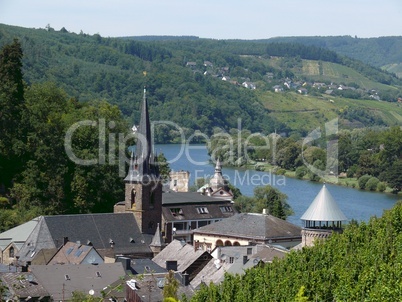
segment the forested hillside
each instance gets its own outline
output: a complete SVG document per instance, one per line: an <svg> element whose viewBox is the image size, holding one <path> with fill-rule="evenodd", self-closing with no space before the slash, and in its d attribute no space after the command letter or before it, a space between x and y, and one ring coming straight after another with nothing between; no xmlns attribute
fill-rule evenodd
<svg viewBox="0 0 402 302"><path fill-rule="evenodd" d="M394 75L323 48L293 43L266 43L261 41L220 40L200 39L193 37L142 37L106 38L96 35L69 33L67 29L55 30L49 26L45 29L30 29L0 25L0 46L10 43L15 38L19 39L23 52L23 67L24 79L28 84L40 82L52 81L81 103L97 99L102 99L117 105L129 123L138 123L142 86L147 85L151 119L155 121L169 121L177 124L188 137L196 129L210 136L216 127L227 130L237 127L239 117L245 129L267 133L272 131L306 133L329 118L335 116L346 107L357 107L364 111L381 125L395 125L400 123L401 109L396 103L401 94L402 82ZM177 128L165 124L156 128L156 142L178 141ZM391 102L380 106L371 102L355 102L374 98ZM331 96L325 93L331 83L348 89L333 89ZM318 111L309 117L308 121L298 113L311 110ZM288 102L282 104L283 95L297 106L297 111L290 107ZM344 126L356 125L355 116L348 119ZM296 120L290 124L286 114L293 112ZM275 94L274 89L278 85L284 88L283 94ZM323 82L327 88L313 86L314 82ZM395 112L385 119L382 112ZM310 96L309 101L305 102L305 91ZM311 109L311 98L317 104ZM370 121L362 126L371 126Z"/></svg>
<svg viewBox="0 0 402 302"><path fill-rule="evenodd" d="M283 37L273 38L265 41L276 43L294 43L325 48L345 56L359 60L370 65L383 68L391 72L398 74L399 77L402 77L402 36L392 37L366 38L361 38L348 36L326 37Z"/></svg>

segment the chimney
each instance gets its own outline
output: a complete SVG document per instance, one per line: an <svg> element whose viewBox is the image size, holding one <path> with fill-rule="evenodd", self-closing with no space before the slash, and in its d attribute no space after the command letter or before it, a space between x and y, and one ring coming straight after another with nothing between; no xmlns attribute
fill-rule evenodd
<svg viewBox="0 0 402 302"><path fill-rule="evenodd" d="M182 275L182 285L184 286L188 286L190 282L189 279L189 273L188 275L185 271Z"/></svg>
<svg viewBox="0 0 402 302"><path fill-rule="evenodd" d="M21 271L24 272L28 272L29 270L29 266L31 265L31 261L26 261L26 265L24 266L22 266Z"/></svg>
<svg viewBox="0 0 402 302"><path fill-rule="evenodd" d="M266 215L270 214L269 213L268 209L264 208L262 214Z"/></svg>
<svg viewBox="0 0 402 302"><path fill-rule="evenodd" d="M66 243L69 241L68 237L63 237L63 246L67 244Z"/></svg>
<svg viewBox="0 0 402 302"><path fill-rule="evenodd" d="M177 271L177 261L175 260L167 260L166 263L166 270L168 271L172 270L173 271Z"/></svg>
<svg viewBox="0 0 402 302"><path fill-rule="evenodd" d="M248 259L247 255L244 255L243 258L243 265L247 263Z"/></svg>
<svg viewBox="0 0 402 302"><path fill-rule="evenodd" d="M118 257L117 260L117 262L121 262L125 271L131 270L131 259L127 257Z"/></svg>

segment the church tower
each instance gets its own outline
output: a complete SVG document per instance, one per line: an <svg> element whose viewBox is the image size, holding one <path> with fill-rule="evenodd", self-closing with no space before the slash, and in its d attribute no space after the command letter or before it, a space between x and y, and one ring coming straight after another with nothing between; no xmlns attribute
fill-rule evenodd
<svg viewBox="0 0 402 302"><path fill-rule="evenodd" d="M125 212L133 212L138 225L142 233L155 234L157 227L161 222L162 208L162 184L160 178L159 171L152 148L151 125L149 117L148 107L146 95L146 90L144 87L144 92L140 122L137 133L137 139L135 155L132 152L128 173L125 179Z"/></svg>

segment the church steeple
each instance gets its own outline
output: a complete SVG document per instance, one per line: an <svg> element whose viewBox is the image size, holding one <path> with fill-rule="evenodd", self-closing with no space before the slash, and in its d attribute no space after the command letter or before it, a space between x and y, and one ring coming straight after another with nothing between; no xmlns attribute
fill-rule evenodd
<svg viewBox="0 0 402 302"><path fill-rule="evenodd" d="M162 186L159 175L159 171L152 148L151 122L150 121L145 87L144 92L141 111L140 123L137 129L137 138L135 155L132 151L128 173L125 179L125 211L133 212L140 230L144 233L154 234L157 228L157 224L161 224L162 206Z"/></svg>
<svg viewBox="0 0 402 302"><path fill-rule="evenodd" d="M140 123L138 127L136 149L136 154L135 159L131 158L129 170L127 176L124 180L127 182L147 182L151 180L156 180L159 176L159 170L155 162L152 143L151 128L151 123L149 117L148 105L147 101L146 92L146 88L144 87L143 99L141 113Z"/></svg>
<svg viewBox="0 0 402 302"><path fill-rule="evenodd" d="M216 163L214 175L211 179L210 181L210 185L211 187L214 191L225 186L225 182L222 173L222 166L220 161L219 158L218 158Z"/></svg>

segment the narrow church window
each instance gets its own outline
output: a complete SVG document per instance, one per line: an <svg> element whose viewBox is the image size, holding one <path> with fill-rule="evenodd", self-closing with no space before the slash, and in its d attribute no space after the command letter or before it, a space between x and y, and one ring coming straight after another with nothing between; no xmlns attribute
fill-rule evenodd
<svg viewBox="0 0 402 302"><path fill-rule="evenodd" d="M14 257L14 247L10 247L9 252L9 257L12 258Z"/></svg>
<svg viewBox="0 0 402 302"><path fill-rule="evenodd" d="M132 189L131 192L131 207L132 209L135 203L136 193L135 189Z"/></svg>

